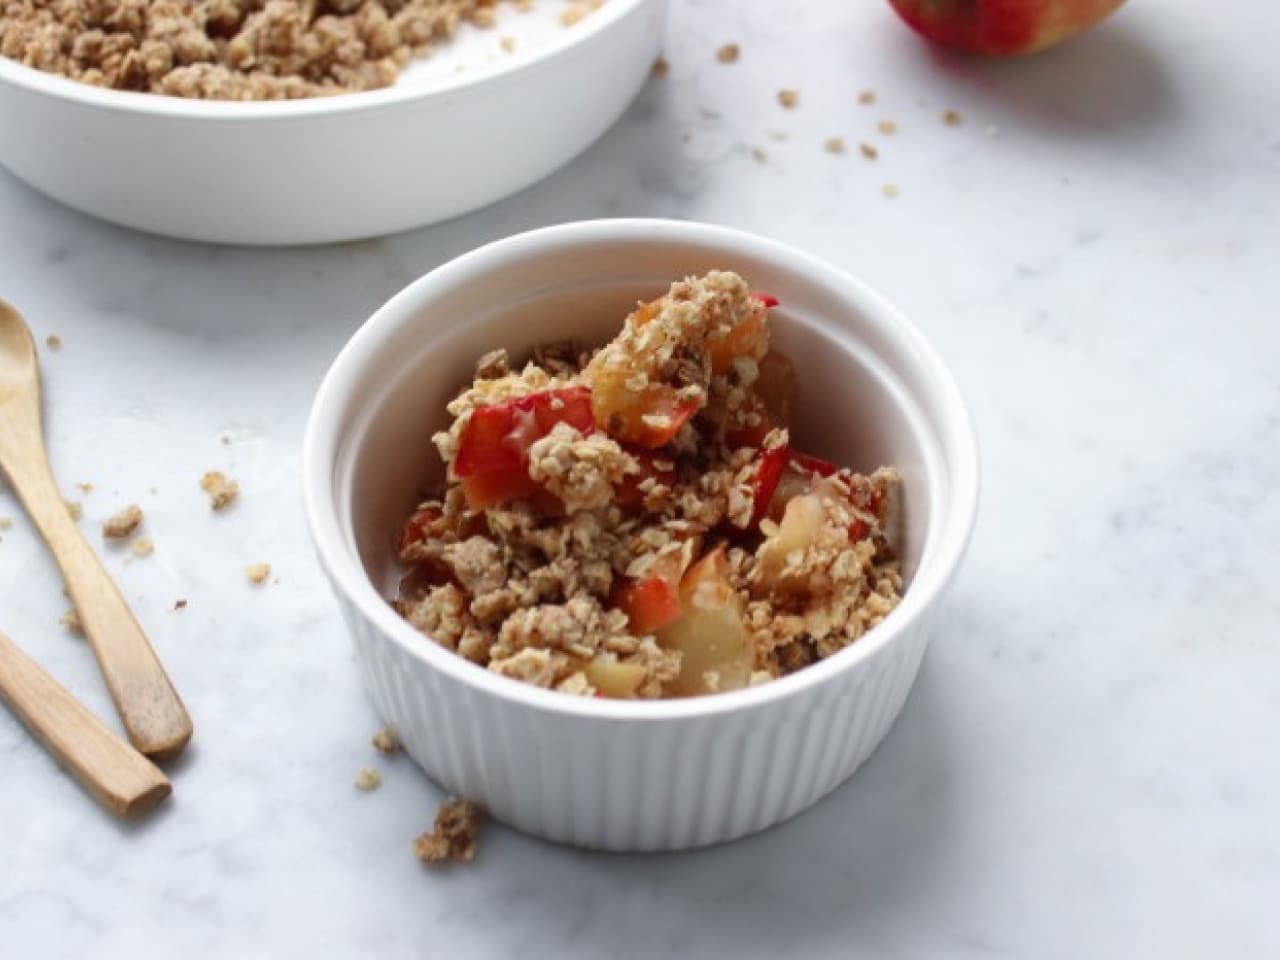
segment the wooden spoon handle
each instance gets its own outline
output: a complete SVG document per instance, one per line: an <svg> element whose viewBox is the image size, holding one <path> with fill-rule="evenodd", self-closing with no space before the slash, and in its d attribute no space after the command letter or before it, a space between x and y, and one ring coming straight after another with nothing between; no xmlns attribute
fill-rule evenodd
<svg viewBox="0 0 1280 960"><path fill-rule="evenodd" d="M63 573L68 590L130 742L145 755L160 762L180 754L192 735L192 724L184 706L143 631L106 570L73 521L42 455L37 462L9 454L7 466L12 485L45 539Z"/></svg>
<svg viewBox="0 0 1280 960"><path fill-rule="evenodd" d="M171 793L171 785L163 773L152 763L117 737L99 720L4 635L0 633L0 696L25 725L101 804L117 816L132 817L147 813Z"/></svg>

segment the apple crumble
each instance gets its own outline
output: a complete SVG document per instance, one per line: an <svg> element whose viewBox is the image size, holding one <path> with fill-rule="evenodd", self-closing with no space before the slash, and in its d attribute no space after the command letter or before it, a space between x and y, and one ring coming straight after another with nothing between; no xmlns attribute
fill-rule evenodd
<svg viewBox="0 0 1280 960"><path fill-rule="evenodd" d="M409 517L399 538L399 558L407 569L395 604L402 616L436 643L495 673L566 693L623 698L687 696L733 690L791 673L845 648L882 620L899 602L903 581L886 533L897 510L899 477L890 467L864 475L794 449L787 428L794 376L790 361L770 348L769 311L777 304L730 271L675 282L663 297L636 306L616 338L595 352L564 343L545 346L517 368L502 349L481 356L475 379L447 407L453 423L433 438L446 467L444 484Z"/></svg>

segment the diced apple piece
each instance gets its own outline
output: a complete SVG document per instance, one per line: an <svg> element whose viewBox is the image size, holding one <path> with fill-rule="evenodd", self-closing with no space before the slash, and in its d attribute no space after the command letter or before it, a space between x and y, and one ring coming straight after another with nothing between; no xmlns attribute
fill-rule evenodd
<svg viewBox="0 0 1280 960"><path fill-rule="evenodd" d="M461 478L480 474L522 469L527 460L529 447L537 440L547 435L557 423L565 422L586 434L594 429L590 392L584 387L576 386L538 392L525 397L475 409L463 428L458 443L458 452L453 464L454 473Z"/></svg>
<svg viewBox="0 0 1280 960"><path fill-rule="evenodd" d="M647 449L657 449L669 443L684 425L701 407L697 399L682 399L675 388L661 383L650 383L640 391L631 390L627 382L633 376L628 367L602 369L597 373L592 392L592 405L596 425L616 439Z"/></svg>
<svg viewBox="0 0 1280 960"><path fill-rule="evenodd" d="M744 356L759 360L765 355L768 349L768 333L766 327L764 311L756 310L746 319L734 326L724 338L710 343L709 351L713 373L718 375L727 372L737 357Z"/></svg>
<svg viewBox="0 0 1280 960"><path fill-rule="evenodd" d="M824 521L824 512L821 498L813 493L791 497L787 504L780 524L765 540L758 553L762 578L767 583L776 583L785 567L787 558L794 551L803 551L816 542Z"/></svg>
<svg viewBox="0 0 1280 960"><path fill-rule="evenodd" d="M670 695L687 696L741 688L747 686L754 660L749 635L744 624L741 600L728 581L726 549L721 545L691 567L681 582L680 597L683 612L679 619L658 633L658 641L665 649L682 652L681 674L665 690Z"/></svg>
<svg viewBox="0 0 1280 960"><path fill-rule="evenodd" d="M547 491L518 467L513 470L483 473L467 477L462 480L463 492L468 506L473 510L482 510L489 507L519 499L530 499Z"/></svg>
<svg viewBox="0 0 1280 960"><path fill-rule="evenodd" d="M678 589L674 583L660 576L652 575L640 580L630 580L619 589L613 605L627 615L629 628L633 634L638 636L654 633L676 620L681 615L681 604Z"/></svg>
<svg viewBox="0 0 1280 960"><path fill-rule="evenodd" d="M583 671L591 685L603 696L611 698L624 699L632 698L645 679L646 671L642 665L623 663L611 656L602 654L595 657L585 666Z"/></svg>

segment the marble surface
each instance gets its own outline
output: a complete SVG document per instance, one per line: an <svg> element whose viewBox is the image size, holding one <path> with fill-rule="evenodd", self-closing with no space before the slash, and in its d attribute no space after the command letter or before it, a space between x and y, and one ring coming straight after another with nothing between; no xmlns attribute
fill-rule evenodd
<svg viewBox="0 0 1280 960"><path fill-rule="evenodd" d="M1136 1L1091 36L1033 60L996 64L936 56L906 32L882 3L675 0L670 27L670 76L652 81L622 122L568 169L508 201L455 222L379 241L310 250L221 249L153 239L82 218L0 173L0 293L64 346L43 356L52 460L90 535L117 506L138 500L158 550L145 560L108 548L106 556L186 698L198 727L193 748L172 770L177 794L152 821L123 827L103 815L3 711L0 715L0 953L7 957L277 956L626 957L1272 957L1280 955L1280 640L1274 573L1280 538L1280 328L1280 60L1273 55L1280 11L1261 0L1209 7L1194 0ZM310 552L299 499L299 438L311 395L330 358L364 317L398 288L445 259L489 239L554 221L625 214L699 218L766 233L838 262L896 300L939 345L971 401L984 449L985 490L978 534L916 688L895 731L855 778L808 814L756 838L685 856L620 857L560 849L495 826L471 867L428 873L409 856L409 840L430 821L439 792L403 758L384 762L368 746L378 722L356 680L349 643ZM115 721L86 646L59 627L60 579L10 496L0 492L0 513L16 521L0 538L0 626L102 716ZM212 467L239 478L244 500L227 515L211 515L196 480ZM255 560L273 564L273 582L253 590L241 570ZM384 787L362 795L352 781L365 764L382 770ZM741 42L740 63L717 64L716 47ZM783 86L801 91L792 112L774 101ZM843 156L822 149L836 135L849 143ZM864 87L878 91L874 108L855 102ZM873 163L856 150L863 139L881 151Z"/></svg>

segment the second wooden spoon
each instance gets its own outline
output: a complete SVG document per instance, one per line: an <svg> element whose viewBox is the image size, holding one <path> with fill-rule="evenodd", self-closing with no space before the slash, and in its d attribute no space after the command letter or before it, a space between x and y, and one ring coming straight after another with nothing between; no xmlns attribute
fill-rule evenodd
<svg viewBox="0 0 1280 960"><path fill-rule="evenodd" d="M71 518L46 461L41 424L39 375L34 345L29 330L18 312L0 299L0 463L23 504L54 555L130 741L141 753L160 761L178 755L192 736L192 725L187 712L144 633L106 570Z"/></svg>

